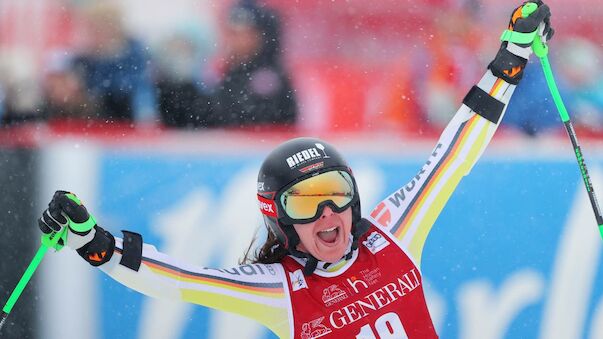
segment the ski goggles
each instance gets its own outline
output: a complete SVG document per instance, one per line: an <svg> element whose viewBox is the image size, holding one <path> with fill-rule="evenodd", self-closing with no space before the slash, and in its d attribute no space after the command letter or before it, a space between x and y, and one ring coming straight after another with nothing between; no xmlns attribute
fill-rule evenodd
<svg viewBox="0 0 603 339"><path fill-rule="evenodd" d="M324 207L328 205L334 212L339 213L348 208L356 199L356 195L354 182L350 174L341 170L336 170L321 173L301 181L295 183L282 191L276 198L279 207L280 215L285 222L294 223L309 223L318 219L322 214Z"/></svg>

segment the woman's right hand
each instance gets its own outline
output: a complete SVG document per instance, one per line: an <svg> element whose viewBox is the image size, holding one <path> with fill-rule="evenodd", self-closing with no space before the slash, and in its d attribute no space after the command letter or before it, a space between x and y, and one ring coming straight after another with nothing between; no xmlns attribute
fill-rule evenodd
<svg viewBox="0 0 603 339"><path fill-rule="evenodd" d="M58 244L55 248L59 249L64 245L76 250L80 256L93 266L98 266L108 261L112 257L115 240L112 235L97 225L93 217L75 194L66 191L58 190L53 196L46 209L38 221L38 225L41 231L45 234L49 234L55 232L60 232L66 229L66 236L62 237Z"/></svg>
<svg viewBox="0 0 603 339"><path fill-rule="evenodd" d="M54 232L59 233L67 226L66 244L60 242L58 246L65 245L77 250L92 240L94 235L92 231L96 225L94 218L88 213L86 208L74 194L66 191L56 191L48 205L48 208L43 212L41 217L38 221L38 226L43 233L48 234Z"/></svg>

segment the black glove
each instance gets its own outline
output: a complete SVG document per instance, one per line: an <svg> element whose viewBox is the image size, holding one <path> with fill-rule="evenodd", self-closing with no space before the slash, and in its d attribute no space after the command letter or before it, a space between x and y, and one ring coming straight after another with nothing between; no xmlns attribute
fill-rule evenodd
<svg viewBox="0 0 603 339"><path fill-rule="evenodd" d="M528 59L532 52L531 46L536 36L540 36L543 42L549 41L554 36L554 30L551 26L550 19L551 15L549 7L540 0L525 2L514 10L511 16L508 28L503 34L501 47L494 60L490 63L488 67L494 75L512 84L518 84L522 77Z"/></svg>
<svg viewBox="0 0 603 339"><path fill-rule="evenodd" d="M66 237L60 239L57 248L58 249L65 245L75 250L88 262L94 266L98 266L108 261L112 257L115 242L112 235L97 225L95 219L90 214L78 198L72 193L65 191L56 191L47 208L42 214L42 216L38 221L38 225L41 231L46 234L53 232L60 232L67 226Z"/></svg>

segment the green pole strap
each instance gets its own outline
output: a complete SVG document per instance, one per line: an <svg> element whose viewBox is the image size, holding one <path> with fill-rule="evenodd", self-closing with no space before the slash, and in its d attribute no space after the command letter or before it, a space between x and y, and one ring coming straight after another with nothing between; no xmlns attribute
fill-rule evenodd
<svg viewBox="0 0 603 339"><path fill-rule="evenodd" d="M67 242L67 232L63 231L62 231L59 237L47 235L46 234L41 236L41 241L42 245L48 248L53 248L57 251L61 250L63 247ZM63 244L59 244L58 242L61 238L63 240Z"/></svg>
<svg viewBox="0 0 603 339"><path fill-rule="evenodd" d="M41 245L15 288L9 297L9 298L2 311L8 315L11 311L27 284L30 280L44 256L49 248L54 247L63 235L65 231L64 229L59 233L53 233L43 236L47 240L43 240Z"/></svg>

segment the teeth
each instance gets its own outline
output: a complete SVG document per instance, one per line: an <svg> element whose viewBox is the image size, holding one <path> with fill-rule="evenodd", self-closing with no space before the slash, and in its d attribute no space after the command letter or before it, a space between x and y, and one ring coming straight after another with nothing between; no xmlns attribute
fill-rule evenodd
<svg viewBox="0 0 603 339"><path fill-rule="evenodd" d="M337 229L337 227L334 227L320 231L321 232L328 232L333 231Z"/></svg>

